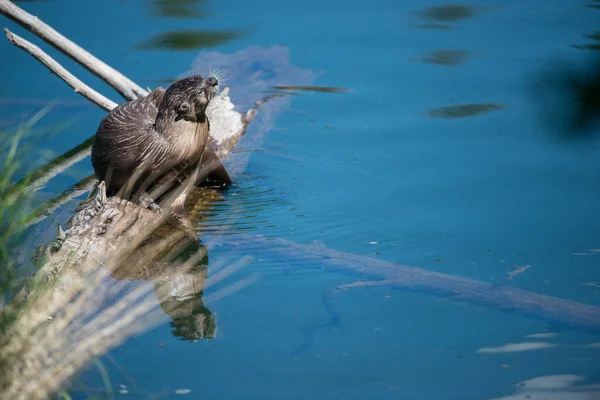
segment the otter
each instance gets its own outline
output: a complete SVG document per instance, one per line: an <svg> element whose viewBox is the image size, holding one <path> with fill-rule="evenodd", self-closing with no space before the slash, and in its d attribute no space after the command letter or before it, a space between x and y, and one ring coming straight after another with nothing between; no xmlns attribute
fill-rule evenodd
<svg viewBox="0 0 600 400"><path fill-rule="evenodd" d="M155 206L179 185L196 173L201 165L209 167L210 173L198 176L194 183L198 186L209 184L225 187L231 184L231 179L215 153L209 135L210 125L205 110L218 91L218 80L211 76L205 78L198 75L177 80L166 89L160 87L150 92L147 96L121 104L109 112L101 121L92 144L91 159L97 180L106 182L107 196L120 196L129 200L132 193L134 199L146 205ZM175 211L180 212L192 188L188 185L172 204Z"/></svg>

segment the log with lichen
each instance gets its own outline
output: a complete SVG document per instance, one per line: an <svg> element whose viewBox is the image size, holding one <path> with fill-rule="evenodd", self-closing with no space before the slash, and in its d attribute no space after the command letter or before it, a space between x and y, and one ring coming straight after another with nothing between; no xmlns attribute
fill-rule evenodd
<svg viewBox="0 0 600 400"><path fill-rule="evenodd" d="M64 228L59 227L55 241L37 249L34 259L39 269L19 286L10 303L1 307L0 362L0 399L43 399L60 389L75 374L94 357L100 356L129 338L171 318L173 333L185 339L212 338L215 333L215 318L204 304L252 283L254 275L238 280L203 298L204 288L226 279L244 263L226 264L218 274L207 277L207 248L201 244L194 232L178 219L172 218L168 202L159 213L118 198L106 198L104 182L88 182L94 186L88 197L80 203ZM0 11L72 57L87 60L83 65L107 81L128 99L145 95L145 91L98 60L40 21L6 0L0 0ZM257 109L252 109L243 114L235 111L226 88L211 104L207 113L213 124L210 144L218 157L225 158L245 132ZM117 104L94 91L55 61L39 47L6 30L8 39L15 45L31 54L80 93L108 111ZM34 190L72 160L61 160L60 164L43 169L24 185L16 184L9 193L15 200L21 190ZM182 190L208 171L202 167L177 190ZM212 167L209 161L204 167Z"/></svg>
<svg viewBox="0 0 600 400"><path fill-rule="evenodd" d="M154 211L117 197L106 198L105 182L97 182L88 197L80 203L64 228L59 227L55 241L37 249L35 260L39 268L32 277L26 279L3 312L13 320L0 341L0 365L4 372L0 382L0 399L41 399L54 392L92 357L100 355L132 335L150 328L170 317L174 335L191 340L215 337L215 321L203 298L203 292L207 284L216 283L235 271L240 265L226 265L217 277L207 278L207 249L185 222L171 215L168 202L161 210ZM213 142L217 153L224 159L244 133L254 112L243 116L233 110L226 92L221 94L217 107L211 110L211 118L225 118L217 126L225 129L214 133ZM254 276L235 282L213 294L213 299L251 283ZM177 190L181 190L209 171L212 163L208 163Z"/></svg>

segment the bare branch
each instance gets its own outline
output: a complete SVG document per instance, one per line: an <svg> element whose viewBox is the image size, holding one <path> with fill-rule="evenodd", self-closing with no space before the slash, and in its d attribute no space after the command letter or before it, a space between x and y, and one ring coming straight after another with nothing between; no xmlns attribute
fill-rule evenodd
<svg viewBox="0 0 600 400"><path fill-rule="evenodd" d="M55 74L68 84L78 93L87 98L105 110L109 111L116 107L116 103L100 94L88 86L68 71L61 65L37 46L4 28L8 39L8 40L16 46L26 51L42 63Z"/></svg>
<svg viewBox="0 0 600 400"><path fill-rule="evenodd" d="M36 17L28 13L8 0L0 0L0 11L10 19L32 32L60 51L72 58L84 67L105 81L120 93L128 100L133 100L137 98L149 94L147 91L125 76L73 42Z"/></svg>

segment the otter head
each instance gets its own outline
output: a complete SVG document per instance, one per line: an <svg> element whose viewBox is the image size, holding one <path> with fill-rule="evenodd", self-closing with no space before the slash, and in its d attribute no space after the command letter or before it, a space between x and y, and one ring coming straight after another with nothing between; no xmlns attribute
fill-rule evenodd
<svg viewBox="0 0 600 400"><path fill-rule="evenodd" d="M206 123L206 109L209 103L218 92L218 80L211 76L204 78L200 75L196 75L179 80L170 85L167 89L160 103L157 116L155 123L155 127L158 132L164 134L169 134L170 129L174 128L173 124L186 122L191 123Z"/></svg>

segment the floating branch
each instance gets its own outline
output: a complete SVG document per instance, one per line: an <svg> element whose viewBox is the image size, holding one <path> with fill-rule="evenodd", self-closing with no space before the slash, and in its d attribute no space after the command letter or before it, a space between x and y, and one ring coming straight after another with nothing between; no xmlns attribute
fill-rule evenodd
<svg viewBox="0 0 600 400"><path fill-rule="evenodd" d="M103 62L58 32L38 18L26 12L8 0L0 0L0 12L9 18L30 31L60 51L67 55L94 74L101 78L123 95L127 100L133 100L141 96L147 95L148 91L144 89L128 78L113 68Z"/></svg>
<svg viewBox="0 0 600 400"><path fill-rule="evenodd" d="M80 94L90 100L95 104L107 111L111 110L117 106L117 104L94 90L76 77L46 53L37 46L17 35L5 28L4 30L9 41L16 46L26 51L43 64L51 71L73 88L75 92ZM1 5L3 0L0 0Z"/></svg>

